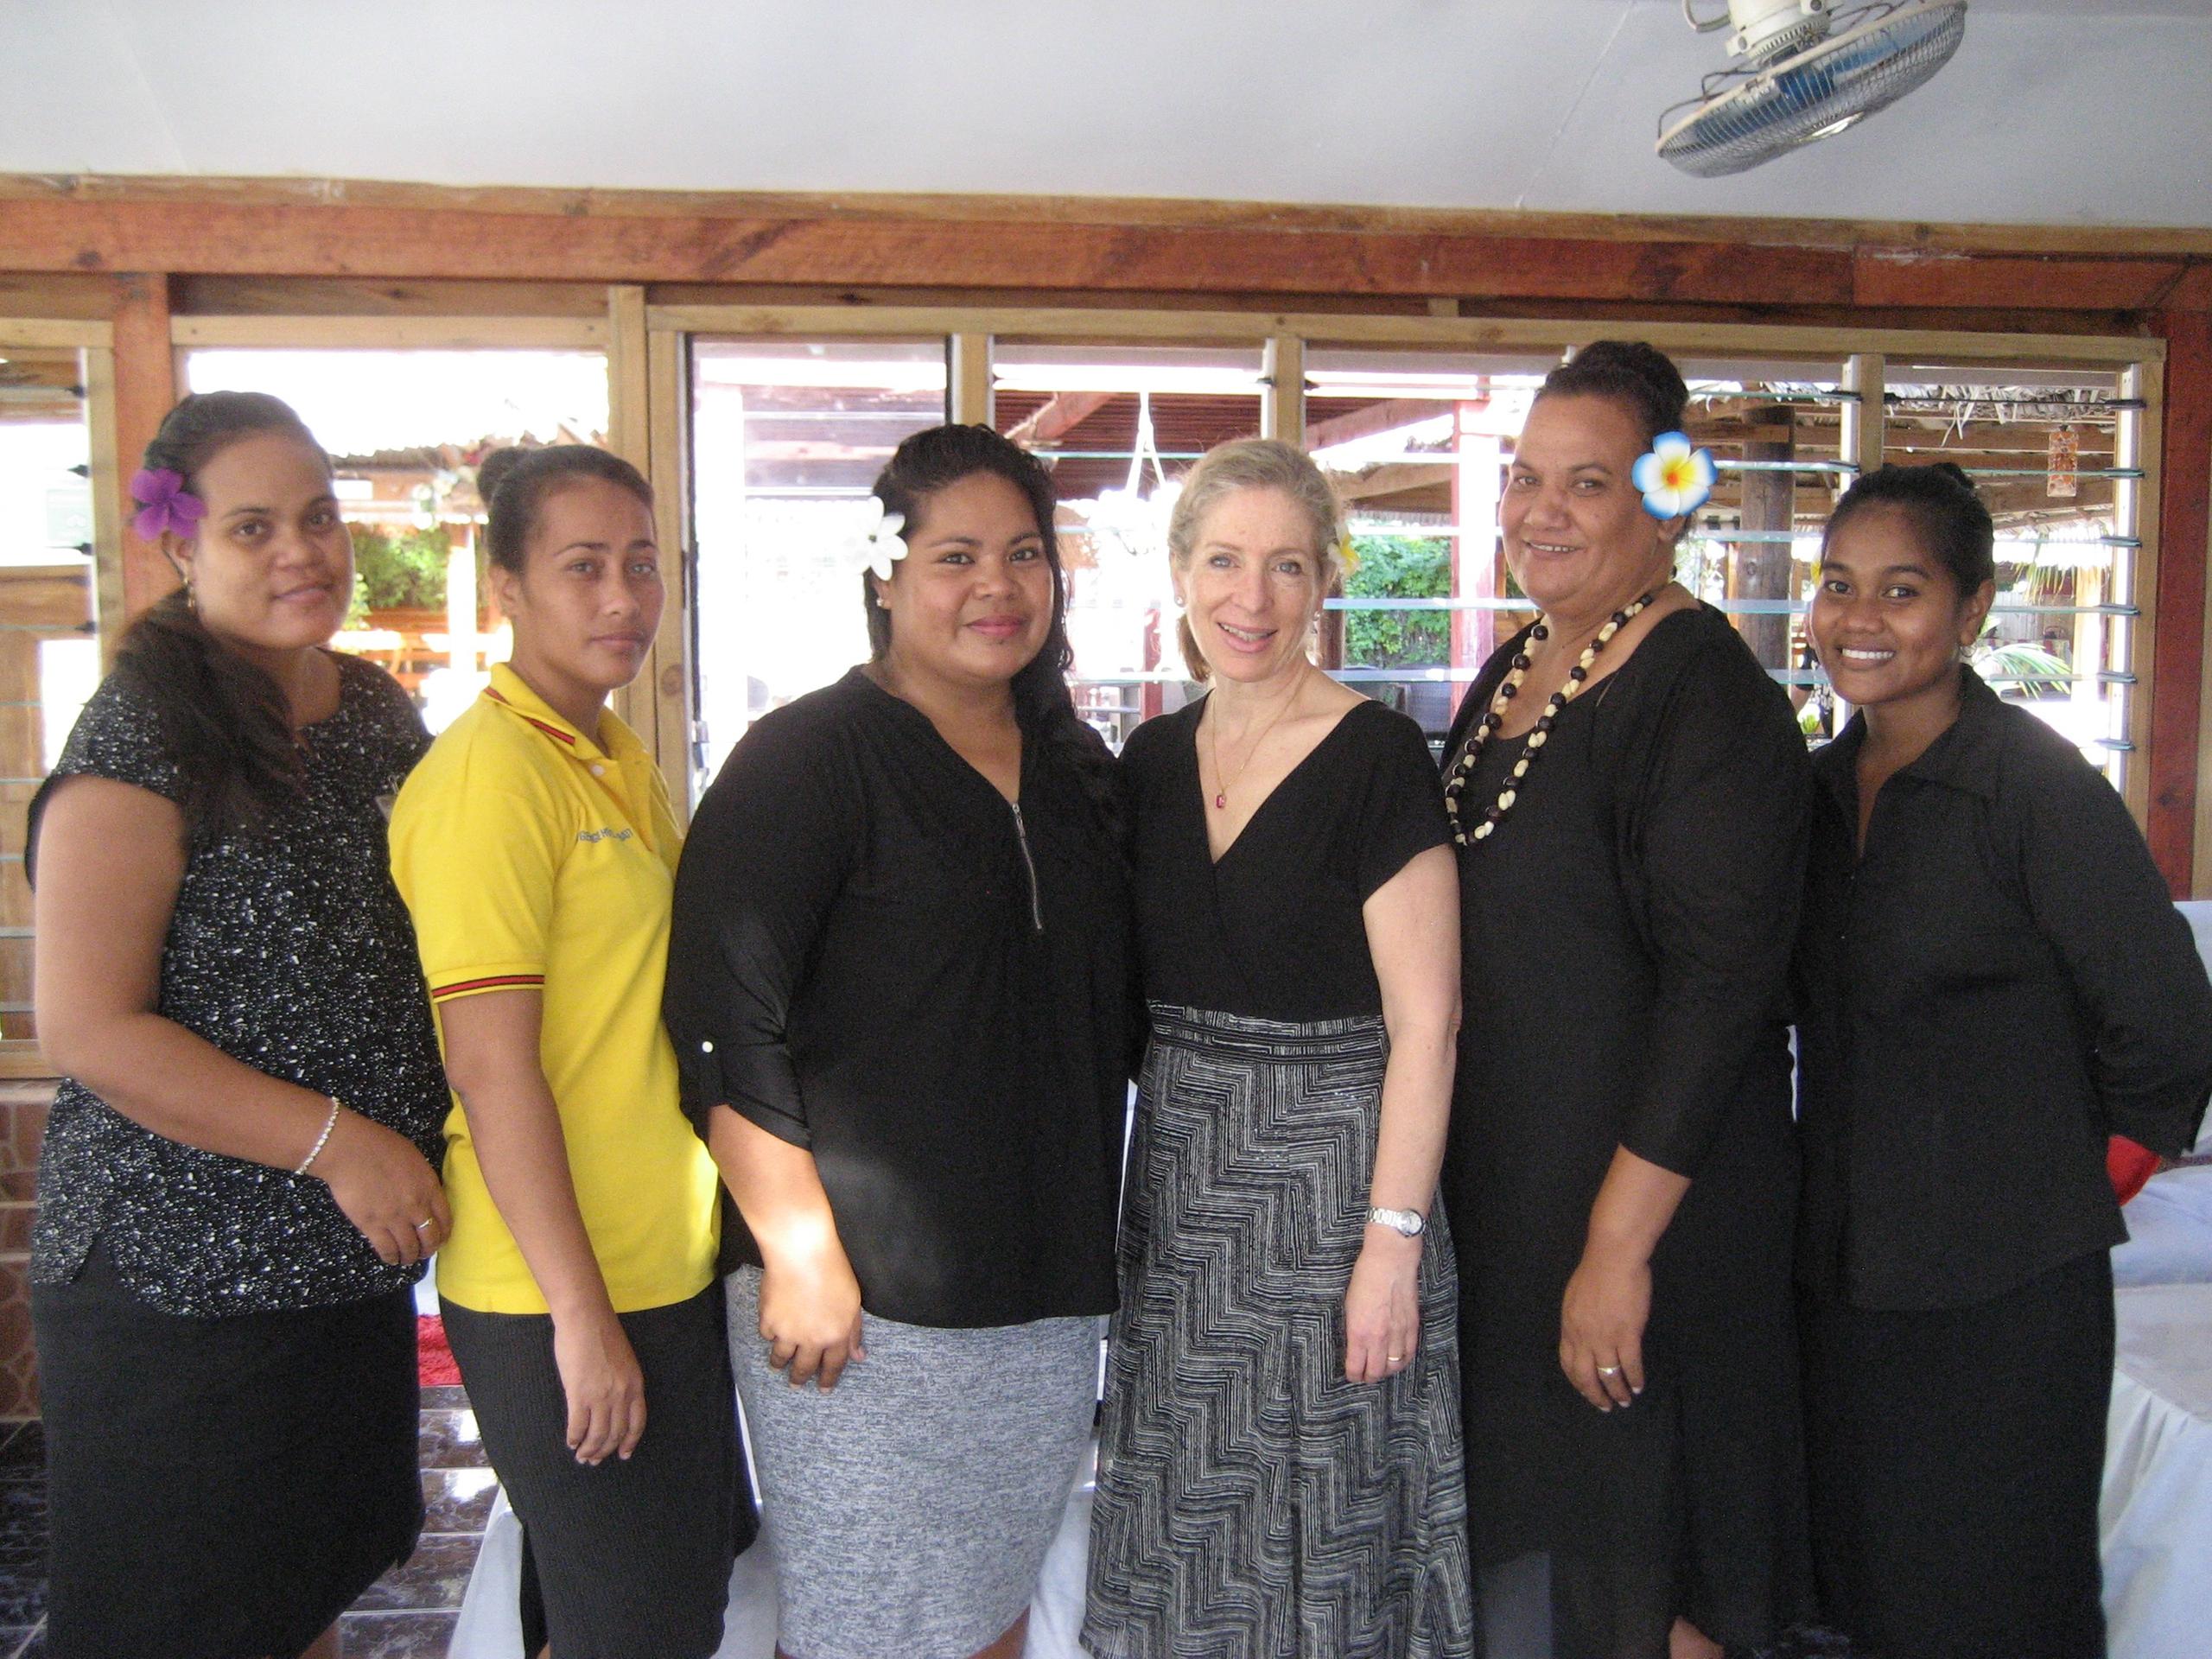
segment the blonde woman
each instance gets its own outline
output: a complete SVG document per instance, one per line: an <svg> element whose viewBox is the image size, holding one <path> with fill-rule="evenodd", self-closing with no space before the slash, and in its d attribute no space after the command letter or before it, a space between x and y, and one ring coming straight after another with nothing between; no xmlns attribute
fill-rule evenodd
<svg viewBox="0 0 2212 1659"><path fill-rule="evenodd" d="M1282 442L1249 440L1217 448L1190 473L1170 524L1171 556L1186 660L1213 688L1204 700L1139 728L1124 755L1132 804L1139 942L1151 1027L1123 1218L1121 1309L1114 1323L1092 1540L1086 1645L1097 1655L1465 1655L1475 1651L1459 1432L1453 1259L1434 1201L1451 1093L1459 1001L1456 876L1437 774L1414 723L1340 686L1311 661L1308 638L1336 571L1341 518L1328 485L1305 454Z"/></svg>

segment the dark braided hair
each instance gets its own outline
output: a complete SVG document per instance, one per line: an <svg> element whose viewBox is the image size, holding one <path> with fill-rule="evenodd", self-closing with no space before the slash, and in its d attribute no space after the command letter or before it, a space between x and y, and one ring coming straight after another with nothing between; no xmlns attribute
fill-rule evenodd
<svg viewBox="0 0 2212 1659"><path fill-rule="evenodd" d="M1581 348L1570 360L1548 372L1536 397L1592 396L1613 400L1634 416L1647 448L1661 435L1682 429L1688 399L1688 385L1670 358L1645 342L1601 339Z"/></svg>
<svg viewBox="0 0 2212 1659"><path fill-rule="evenodd" d="M1996 577L1993 519L1967 473L1952 462L1942 461L1919 466L1887 464L1856 480L1838 504L1822 533L1823 553L1840 528L1854 518L1877 507L1892 507L1907 515L1924 550L1940 561L1957 585L1961 598L1968 598Z"/></svg>
<svg viewBox="0 0 2212 1659"><path fill-rule="evenodd" d="M1039 741L1071 765L1102 825L1118 840L1123 824L1117 772L1102 738L1077 717L1065 677L1074 660L1065 626L1066 583L1054 527L1056 494L1049 473L1036 457L987 425L944 424L914 433L902 442L873 486L887 512L904 514L909 537L919 526L930 496L971 475L988 473L1010 481L1029 504L1038 527L1052 581L1052 617L1046 638L1036 656L1014 676L1011 683L1016 717L1026 737ZM876 604L870 579L863 574L861 583L872 658L880 660L892 642L891 613Z"/></svg>
<svg viewBox="0 0 2212 1659"><path fill-rule="evenodd" d="M178 766L188 834L200 846L257 830L303 790L303 769L284 695L274 677L210 632L191 605L188 588L180 588L144 612L128 629L118 652L114 672L144 696L156 710L167 753ZM242 439L270 433L294 439L313 452L328 471L327 456L298 415L282 400L264 393L223 391L188 395L171 410L143 453L144 468L173 470L196 495L200 471L219 454Z"/></svg>

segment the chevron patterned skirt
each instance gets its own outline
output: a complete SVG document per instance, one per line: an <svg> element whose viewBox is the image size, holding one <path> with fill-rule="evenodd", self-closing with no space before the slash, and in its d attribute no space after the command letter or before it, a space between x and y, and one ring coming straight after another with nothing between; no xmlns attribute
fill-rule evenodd
<svg viewBox="0 0 2212 1659"><path fill-rule="evenodd" d="M1433 1209L1419 1279L1421 1337L1412 1364L1383 1383L1354 1384L1345 1380L1343 1297L1363 1239L1387 1042L1376 1016L1297 1025L1154 1004L1122 1222L1120 1309L1112 1328L1090 1555L1085 1647L1107 1659L1448 1659L1478 1650L1465 1521L1452 1258L1440 1207Z"/></svg>

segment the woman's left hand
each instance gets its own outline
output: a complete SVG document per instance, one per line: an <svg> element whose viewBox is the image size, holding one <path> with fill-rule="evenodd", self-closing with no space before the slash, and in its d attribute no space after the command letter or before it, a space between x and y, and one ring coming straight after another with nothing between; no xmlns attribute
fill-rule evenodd
<svg viewBox="0 0 2212 1659"><path fill-rule="evenodd" d="M1413 1360L1420 1333L1418 1278L1423 1241L1418 1236L1409 1238L1370 1223L1365 1242L1351 1275L1344 1303L1346 1334L1345 1375L1354 1383L1381 1382L1404 1370Z"/></svg>
<svg viewBox="0 0 2212 1659"><path fill-rule="evenodd" d="M1582 1395L1601 1412L1630 1405L1645 1383L1641 1344L1650 1309L1652 1278L1648 1259L1630 1249L1602 1247L1592 1242L1567 1283L1563 1300L1560 1357L1564 1373Z"/></svg>

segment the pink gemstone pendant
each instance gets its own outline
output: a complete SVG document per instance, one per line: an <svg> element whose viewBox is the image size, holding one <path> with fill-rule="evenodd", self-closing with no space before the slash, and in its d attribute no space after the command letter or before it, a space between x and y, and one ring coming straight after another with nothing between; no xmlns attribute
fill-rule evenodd
<svg viewBox="0 0 2212 1659"><path fill-rule="evenodd" d="M1218 810L1225 810L1226 804L1225 791L1217 793L1214 798L1213 804Z"/></svg>

